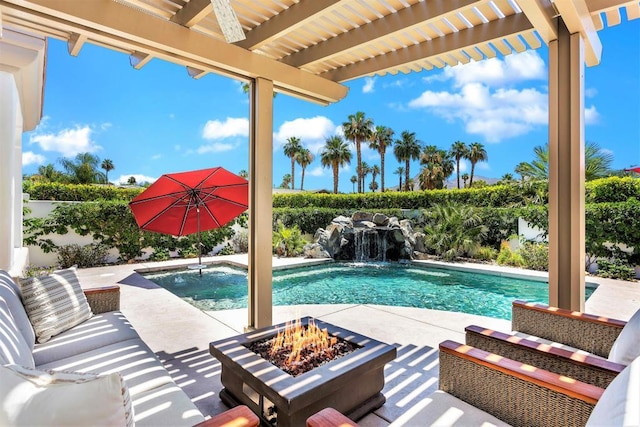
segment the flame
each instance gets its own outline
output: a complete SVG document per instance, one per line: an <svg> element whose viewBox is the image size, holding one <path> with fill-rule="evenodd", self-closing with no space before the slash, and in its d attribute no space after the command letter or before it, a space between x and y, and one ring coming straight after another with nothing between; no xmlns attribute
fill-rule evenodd
<svg viewBox="0 0 640 427"><path fill-rule="evenodd" d="M329 335L327 329L322 329L318 327L313 319L310 319L306 328L299 318L294 323L287 322L284 330L279 331L277 335L273 339L271 349L271 357L282 351L289 351L289 357L283 362L290 366L294 366L300 362L304 349L317 354L324 354L328 357L333 357L332 347L337 343L337 338Z"/></svg>

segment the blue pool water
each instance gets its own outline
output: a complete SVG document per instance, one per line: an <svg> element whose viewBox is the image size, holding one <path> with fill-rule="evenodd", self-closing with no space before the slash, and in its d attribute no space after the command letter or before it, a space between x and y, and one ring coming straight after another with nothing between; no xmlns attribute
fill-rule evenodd
<svg viewBox="0 0 640 427"><path fill-rule="evenodd" d="M548 283L485 274L426 268L413 265L360 263L332 263L316 266L275 271L273 277L273 305L320 304L373 304L424 308L469 313L510 320L512 300L517 299L548 304ZM202 269L202 276L195 270L177 270L146 274L145 277L199 308L203 310L223 310L247 307L247 270L224 266ZM596 288L587 287L587 299Z"/></svg>

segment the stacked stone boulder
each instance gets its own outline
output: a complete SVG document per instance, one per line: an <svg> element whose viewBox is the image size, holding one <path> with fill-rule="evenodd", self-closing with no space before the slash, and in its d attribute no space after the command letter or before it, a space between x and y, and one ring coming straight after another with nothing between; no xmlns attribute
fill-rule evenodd
<svg viewBox="0 0 640 427"><path fill-rule="evenodd" d="M304 256L310 258L332 258L336 260L361 260L362 254L357 253L357 240L363 238L356 236L371 235L379 235L380 239L384 240L383 257L386 261L397 261L403 259L412 259L416 246L424 250L424 233L413 233L411 221L405 219L399 221L397 217L389 217L380 213L356 212L350 217L338 216L325 228L320 228L315 233L313 243L307 244L304 249ZM374 260L367 257L363 260Z"/></svg>

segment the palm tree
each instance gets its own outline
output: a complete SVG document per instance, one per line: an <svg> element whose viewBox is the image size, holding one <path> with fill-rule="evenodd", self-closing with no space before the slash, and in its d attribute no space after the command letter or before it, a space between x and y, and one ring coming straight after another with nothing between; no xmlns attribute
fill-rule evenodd
<svg viewBox="0 0 640 427"><path fill-rule="evenodd" d="M440 256L447 260L452 260L462 256L472 256L480 247L480 243L487 232L487 227L482 224L482 220L478 214L476 208L470 206L450 204L436 204L432 208L426 225L424 229L426 244L435 251L436 255Z"/></svg>
<svg viewBox="0 0 640 427"><path fill-rule="evenodd" d="M361 155L361 142L370 140L373 132L373 123L370 118L366 118L364 112L359 112L348 116L348 120L342 124L344 135L346 139L353 142L356 147L357 163L356 168L358 175L358 192L361 193L363 191L361 170L360 166L362 162Z"/></svg>
<svg viewBox="0 0 640 427"><path fill-rule="evenodd" d="M136 185L137 182L135 177L134 176L130 176L127 181L128 184L131 185Z"/></svg>
<svg viewBox="0 0 640 427"><path fill-rule="evenodd" d="M39 166L38 169L38 175L44 180L48 182L55 182L60 181L63 177L61 172L55 169L55 166L51 163Z"/></svg>
<svg viewBox="0 0 640 427"><path fill-rule="evenodd" d="M237 174L241 177L245 179L248 179L249 175L247 171L244 168L243 170L239 170L241 171Z"/></svg>
<svg viewBox="0 0 640 427"><path fill-rule="evenodd" d="M521 177L521 182L524 182L525 180L526 173L527 167L527 163L525 162L521 162L514 168L514 172L520 175Z"/></svg>
<svg viewBox="0 0 640 427"><path fill-rule="evenodd" d="M515 183L516 182L514 179L513 175L510 173L505 173L496 184L501 185L510 185Z"/></svg>
<svg viewBox="0 0 640 427"><path fill-rule="evenodd" d="M370 148L376 150L380 155L381 161L380 165L381 187L381 191L385 192L385 157L386 147L393 145L393 139L394 131L388 127L382 126L376 126L372 136L370 144L369 143Z"/></svg>
<svg viewBox="0 0 640 427"><path fill-rule="evenodd" d="M457 188L460 189L460 160L468 157L469 149L464 142L459 141L455 141L452 146L450 152L455 160L456 164L457 180Z"/></svg>
<svg viewBox="0 0 640 427"><path fill-rule="evenodd" d="M372 182L370 185L370 190L371 188L374 193L377 189L378 185L376 181L376 177L380 174L380 167L377 165L373 165L371 169L372 177Z"/></svg>
<svg viewBox="0 0 640 427"><path fill-rule="evenodd" d="M350 179L350 181L352 184L352 192L355 193L355 184L358 180L357 176L353 175Z"/></svg>
<svg viewBox="0 0 640 427"><path fill-rule="evenodd" d="M293 137L288 138L286 143L283 148L285 156L289 157L291 161L291 189L295 188L295 159L298 152L303 148L300 143L300 138L295 137L291 136Z"/></svg>
<svg viewBox="0 0 640 427"><path fill-rule="evenodd" d="M399 182L398 191L402 191L402 176L404 173L405 172L404 167L400 166L394 171L394 174L397 174L399 177Z"/></svg>
<svg viewBox="0 0 640 427"><path fill-rule="evenodd" d="M301 148L299 152L296 154L295 158L296 162L300 165L302 169L300 190L303 190L304 180L306 167L314 160L314 157L310 150L306 148Z"/></svg>
<svg viewBox="0 0 640 427"><path fill-rule="evenodd" d="M78 155L72 160L63 157L60 161L65 171L69 176L72 183L81 184L90 184L99 182L103 175L102 173L98 171L98 165L100 162L100 158L88 152L76 154Z"/></svg>
<svg viewBox="0 0 640 427"><path fill-rule="evenodd" d="M594 142L587 142L585 149L585 180L587 181L608 176L611 172L610 166L613 161L613 156L607 152L603 152L598 144ZM518 165L523 176L534 180L547 180L549 175L549 149L548 145L534 147L535 158L531 163L524 162Z"/></svg>
<svg viewBox="0 0 640 427"><path fill-rule="evenodd" d="M422 170L419 177L421 189L442 189L446 180L453 173L454 163L451 154L445 150L440 149L433 145L430 145L425 147L420 156L420 163L425 166Z"/></svg>
<svg viewBox="0 0 640 427"><path fill-rule="evenodd" d="M464 186L466 189L467 185L467 181L469 180L469 174L467 173L463 173L461 177L463 180Z"/></svg>
<svg viewBox="0 0 640 427"><path fill-rule="evenodd" d="M115 167L111 159L104 159L101 164L101 168L105 170L105 179L107 184L109 184L108 175L109 171L110 171L116 168Z"/></svg>
<svg viewBox="0 0 640 427"><path fill-rule="evenodd" d="M401 134L401 139L395 141L394 153L398 161L405 161L405 190L409 191L410 169L410 161L418 159L421 147L421 142L416 139L414 132L404 131Z"/></svg>
<svg viewBox="0 0 640 427"><path fill-rule="evenodd" d="M361 174L361 188L363 189L363 193L365 190L365 180L367 175L371 172L371 168L369 166L366 162L362 162L360 166L361 171L360 176Z"/></svg>
<svg viewBox="0 0 640 427"><path fill-rule="evenodd" d="M476 163L480 161L488 161L488 156L483 144L476 142L471 144L470 143L468 156L466 157L471 163L471 167L470 182L469 187L473 187L473 181Z"/></svg>
<svg viewBox="0 0 640 427"><path fill-rule="evenodd" d="M292 182L292 178L290 174L287 174L283 175L282 181L279 187L280 188L285 189L289 189Z"/></svg>
<svg viewBox="0 0 640 427"><path fill-rule="evenodd" d="M338 178L339 168L348 164L350 164L352 154L348 146L340 136L333 136L325 140L325 146L320 155L321 157L321 163L323 167L331 167L333 172L334 193L338 194Z"/></svg>

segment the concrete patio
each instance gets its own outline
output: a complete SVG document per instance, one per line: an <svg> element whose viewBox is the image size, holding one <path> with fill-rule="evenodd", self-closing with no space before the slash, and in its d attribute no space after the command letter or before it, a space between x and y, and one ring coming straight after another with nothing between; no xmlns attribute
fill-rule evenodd
<svg viewBox="0 0 640 427"><path fill-rule="evenodd" d="M118 284L121 288L121 309L144 340L158 356L174 378L206 416L219 413L227 409L218 396L222 387L220 381L220 365L208 352L209 342L242 333L247 321L247 309L203 312L146 279L135 271L165 269L190 262L183 260L173 260L159 263L140 263L78 270L81 283L86 287L97 287ZM464 342L464 326L474 324L505 331L510 330L510 321L466 314L413 308L370 305L341 304L335 305L273 306L273 322L278 323L304 316L315 317L396 346L399 356L385 367L385 386L383 393L387 400L385 405L359 421L361 426L384 426L419 407L422 400L438 388L438 343L447 339ZM586 311L604 316L627 320L640 306L640 286L636 283L589 277L587 281L601 284L586 304ZM541 277L542 273L523 270L471 264L455 264L456 269L490 269L503 275L525 275ZM206 262L226 262L238 265L246 265L246 254L202 259ZM273 268L277 269L296 264L306 264L314 260L273 258Z"/></svg>

